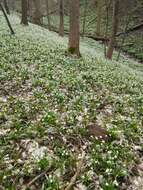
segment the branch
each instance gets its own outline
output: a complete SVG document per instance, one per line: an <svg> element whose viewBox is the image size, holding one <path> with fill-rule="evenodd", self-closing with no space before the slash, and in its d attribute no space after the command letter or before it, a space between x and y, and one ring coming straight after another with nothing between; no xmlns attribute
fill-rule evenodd
<svg viewBox="0 0 143 190"><path fill-rule="evenodd" d="M90 38L97 41L109 42L109 38L105 37L100 37L94 36L90 34L85 34L85 37Z"/></svg>
<svg viewBox="0 0 143 190"><path fill-rule="evenodd" d="M88 38L90 38L94 40L99 41L108 42L109 40L109 38L105 37L98 37L91 34L85 33L85 35L84 36ZM59 32L57 28L53 26L51 26L52 30L53 31L57 33ZM65 34L67 34L68 36L69 32L68 30L67 30L65 30ZM44 25L42 25L46 28L48 28ZM82 35L82 33L79 34Z"/></svg>
<svg viewBox="0 0 143 190"><path fill-rule="evenodd" d="M46 173L51 171L52 167L53 166L50 167L46 170L44 171L34 178L27 184L26 188L28 188L39 179L45 175Z"/></svg>
<svg viewBox="0 0 143 190"><path fill-rule="evenodd" d="M116 36L117 37L121 36L119 35L124 35L134 31L139 30L143 28L143 23L139 24L129 29L125 32L118 33Z"/></svg>
<svg viewBox="0 0 143 190"><path fill-rule="evenodd" d="M7 23L12 35L16 34L15 33L12 27L7 15L5 10L2 5L0 1L0 8L2 11Z"/></svg>
<svg viewBox="0 0 143 190"><path fill-rule="evenodd" d="M58 9L56 9L50 12L49 12L48 16L49 15L53 14L58 11ZM47 16L47 15L46 14L46 16Z"/></svg>

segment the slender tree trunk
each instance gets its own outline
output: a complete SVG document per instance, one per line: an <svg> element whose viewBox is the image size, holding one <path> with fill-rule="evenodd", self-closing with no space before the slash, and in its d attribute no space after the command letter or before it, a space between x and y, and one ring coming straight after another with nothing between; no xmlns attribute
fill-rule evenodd
<svg viewBox="0 0 143 190"><path fill-rule="evenodd" d="M21 24L26 25L28 25L28 20L27 16L28 6L27 0L22 0L21 3L22 11L22 15Z"/></svg>
<svg viewBox="0 0 143 190"><path fill-rule="evenodd" d="M101 24L102 10L102 0L98 0L97 7L97 19L96 32L96 36L100 36L101 30Z"/></svg>
<svg viewBox="0 0 143 190"><path fill-rule="evenodd" d="M10 15L10 12L7 0L3 0L5 9L8 15Z"/></svg>
<svg viewBox="0 0 143 190"><path fill-rule="evenodd" d="M106 11L106 21L105 30L105 34L104 35L106 39L108 34L109 20L109 11L111 4L111 0L107 1L109 0L105 0L105 5L106 9L105 7ZM107 57L107 49L108 43L106 40L104 43L104 56Z"/></svg>
<svg viewBox="0 0 143 190"><path fill-rule="evenodd" d="M28 12L28 16L31 22L32 14L32 3L34 3L30 0L27 0L27 6Z"/></svg>
<svg viewBox="0 0 143 190"><path fill-rule="evenodd" d="M9 9L13 11L15 10L15 0L8 0Z"/></svg>
<svg viewBox="0 0 143 190"><path fill-rule="evenodd" d="M74 54L78 56L79 58L80 54L79 48L80 36L80 29L79 24L80 8L80 0L73 0L71 1L70 2L70 28L69 41L69 45L68 50L69 54Z"/></svg>
<svg viewBox="0 0 143 190"><path fill-rule="evenodd" d="M41 13L40 8L41 10L40 6L41 8L40 3L40 1L38 0L33 0L33 1L35 8L34 14L33 17L33 23L39 25L41 25Z"/></svg>
<svg viewBox="0 0 143 190"><path fill-rule="evenodd" d="M4 8L3 7L1 3L0 4L0 9L1 9L3 13L7 23L12 35L16 34L15 33L8 18Z"/></svg>
<svg viewBox="0 0 143 190"><path fill-rule="evenodd" d="M108 59L112 59L113 52L116 38L116 34L118 29L118 20L119 6L119 0L113 0L113 15L112 28L112 32L109 44L107 53L107 57Z"/></svg>
<svg viewBox="0 0 143 190"><path fill-rule="evenodd" d="M45 0L46 6L47 15L48 25L48 29L51 30L51 21L49 11L49 0Z"/></svg>
<svg viewBox="0 0 143 190"><path fill-rule="evenodd" d="M59 10L60 18L59 31L59 35L63 37L64 35L64 4L63 0L59 0Z"/></svg>
<svg viewBox="0 0 143 190"><path fill-rule="evenodd" d="M85 0L84 7L84 11L83 22L83 26L82 35L84 38L85 32L86 21L87 11L87 0Z"/></svg>
<svg viewBox="0 0 143 190"><path fill-rule="evenodd" d="M126 38L126 35L123 35L121 42L121 44L118 52L117 59L115 60L119 61L120 56L122 49L123 46ZM129 25L131 21L131 17L132 18L130 14L127 18L124 31L125 34L128 29Z"/></svg>

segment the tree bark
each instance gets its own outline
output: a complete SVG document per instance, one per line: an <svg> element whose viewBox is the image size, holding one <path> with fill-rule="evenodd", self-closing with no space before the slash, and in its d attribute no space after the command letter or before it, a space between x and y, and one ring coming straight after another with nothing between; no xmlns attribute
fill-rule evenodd
<svg viewBox="0 0 143 190"><path fill-rule="evenodd" d="M119 6L119 0L113 0L113 12L112 27L112 32L109 44L107 53L107 57L108 59L112 59L113 51L114 51L114 47L116 39L116 35L118 28L118 24L119 18L118 20Z"/></svg>
<svg viewBox="0 0 143 190"><path fill-rule="evenodd" d="M79 58L80 54L79 48L80 38L80 30L79 23L80 7L80 0L73 0L71 1L70 2L70 28L69 33L70 31L69 38L69 42L68 53L70 54L74 54L78 56Z"/></svg>
<svg viewBox="0 0 143 190"><path fill-rule="evenodd" d="M12 35L16 34L15 33L8 18L4 8L3 7L1 3L0 4L0 9L1 9L3 13L7 23Z"/></svg>
<svg viewBox="0 0 143 190"><path fill-rule="evenodd" d="M41 16L40 5L40 1L38 0L33 0L33 1L35 8L34 14L33 17L33 23L39 25L41 25Z"/></svg>
<svg viewBox="0 0 143 190"><path fill-rule="evenodd" d="M21 24L26 25L28 25L28 20L27 16L28 6L27 0L23 0L21 1L22 13Z"/></svg>
<svg viewBox="0 0 143 190"><path fill-rule="evenodd" d="M60 18L59 31L59 35L63 37L64 35L64 4L63 0L59 0L59 10Z"/></svg>
<svg viewBox="0 0 143 190"><path fill-rule="evenodd" d="M27 7L28 11L27 12L29 13L27 13L30 19L30 22L33 15L32 12L32 8L33 2L31 0L27 0Z"/></svg>
<svg viewBox="0 0 143 190"><path fill-rule="evenodd" d="M98 0L97 7L97 19L96 32L96 36L100 36L101 30L100 31L101 27L101 21L102 11L101 13L102 7L102 0Z"/></svg>
<svg viewBox="0 0 143 190"><path fill-rule="evenodd" d="M85 0L84 7L84 11L83 22L83 26L82 35L84 38L85 32L86 21L87 11L87 0Z"/></svg>
<svg viewBox="0 0 143 190"><path fill-rule="evenodd" d="M14 11L15 9L15 0L8 0L8 3L10 10Z"/></svg>
<svg viewBox="0 0 143 190"><path fill-rule="evenodd" d="M10 12L7 0L3 0L5 9L8 15L10 15Z"/></svg>
<svg viewBox="0 0 143 190"><path fill-rule="evenodd" d="M47 17L48 23L48 29L51 30L51 21L49 11L49 0L45 0L46 6Z"/></svg>

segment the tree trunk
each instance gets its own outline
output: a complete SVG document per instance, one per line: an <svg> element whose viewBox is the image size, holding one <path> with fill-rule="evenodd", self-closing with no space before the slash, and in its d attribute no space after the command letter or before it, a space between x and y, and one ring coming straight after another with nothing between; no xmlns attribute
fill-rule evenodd
<svg viewBox="0 0 143 190"><path fill-rule="evenodd" d="M119 0L113 0L113 13L112 28L112 32L109 44L107 53L107 57L108 59L112 59L113 52L116 38L116 34L118 29L118 20L119 6Z"/></svg>
<svg viewBox="0 0 143 190"><path fill-rule="evenodd" d="M28 13L27 14L31 22L31 20L33 15L32 12L32 8L33 2L31 0L27 0L27 6L28 12L27 10Z"/></svg>
<svg viewBox="0 0 143 190"><path fill-rule="evenodd" d="M59 35L63 37L64 35L64 5L63 0L59 0L59 10L60 18L59 31Z"/></svg>
<svg viewBox="0 0 143 190"><path fill-rule="evenodd" d="M46 6L47 15L48 25L48 29L51 30L51 21L49 11L49 0L45 0Z"/></svg>
<svg viewBox="0 0 143 190"><path fill-rule="evenodd" d="M3 0L5 9L8 15L10 15L10 12L7 0Z"/></svg>
<svg viewBox="0 0 143 190"><path fill-rule="evenodd" d="M100 36L101 32L100 29L101 31L101 21L102 11L101 13L102 7L102 0L98 0L97 7L97 19L96 32L96 36Z"/></svg>
<svg viewBox="0 0 143 190"><path fill-rule="evenodd" d="M69 42L68 53L70 54L74 54L78 56L79 58L80 54L79 48L80 36L80 32L79 23L80 7L80 0L74 0L70 1L70 27Z"/></svg>
<svg viewBox="0 0 143 190"><path fill-rule="evenodd" d="M109 1L110 0L105 0L105 9L106 15L105 13L106 17L105 27L105 31L104 35L106 38L108 34L109 20L109 12L111 4L111 0ZM104 45L104 56L107 57L107 47L109 40L105 42Z"/></svg>
<svg viewBox="0 0 143 190"><path fill-rule="evenodd" d="M26 25L28 25L28 20L27 15L28 7L27 0L22 0L21 4L22 10L22 15L21 24Z"/></svg>
<svg viewBox="0 0 143 190"><path fill-rule="evenodd" d="M15 0L8 0L8 3L10 10L14 11L15 9Z"/></svg>
<svg viewBox="0 0 143 190"><path fill-rule="evenodd" d="M83 26L82 35L84 38L85 32L86 21L87 11L87 0L85 0L84 7L84 11L83 22Z"/></svg>
<svg viewBox="0 0 143 190"><path fill-rule="evenodd" d="M3 13L7 23L12 35L16 34L15 33L8 18L4 8L3 7L1 3L0 4L0 9L1 9Z"/></svg>
<svg viewBox="0 0 143 190"><path fill-rule="evenodd" d="M40 1L38 0L33 0L33 1L35 8L34 14L33 17L33 23L39 25L41 25L41 16L40 5Z"/></svg>

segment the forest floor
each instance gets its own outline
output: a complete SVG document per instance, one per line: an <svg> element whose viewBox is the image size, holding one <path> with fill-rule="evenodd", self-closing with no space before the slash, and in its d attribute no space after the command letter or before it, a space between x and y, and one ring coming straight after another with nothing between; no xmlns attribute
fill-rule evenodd
<svg viewBox="0 0 143 190"><path fill-rule="evenodd" d="M73 190L114 190L118 189L131 190L143 190L143 78L143 65L121 54L120 62L105 60L103 54L104 50L102 45L86 38L81 40L81 51L82 57L77 59L65 55L68 39L60 37L55 33L31 24L27 27L20 25L20 19L13 14L10 19L16 33L16 36L10 36L4 18L0 15L0 189L16 190L20 189L43 190L64 190L73 181ZM106 129L108 137L107 141L99 137L95 133L91 134L90 125L94 128L99 127ZM118 56L116 51L114 57Z"/></svg>

